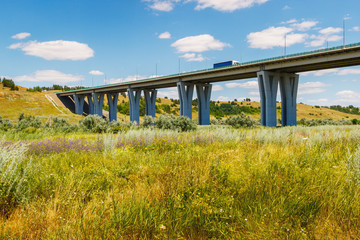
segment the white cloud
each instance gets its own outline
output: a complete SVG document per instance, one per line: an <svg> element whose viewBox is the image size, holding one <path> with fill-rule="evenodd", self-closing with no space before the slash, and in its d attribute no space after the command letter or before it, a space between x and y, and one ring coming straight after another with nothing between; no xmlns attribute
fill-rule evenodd
<svg viewBox="0 0 360 240"><path fill-rule="evenodd" d="M189 62L192 61L196 61L200 62L205 60L205 58L201 55L203 54L187 53L179 57L187 59L185 60Z"/></svg>
<svg viewBox="0 0 360 240"><path fill-rule="evenodd" d="M351 31L356 31L356 32L360 31L360 27L359 26L355 26L352 28L348 30Z"/></svg>
<svg viewBox="0 0 360 240"><path fill-rule="evenodd" d="M319 71L305 72L300 74L303 76L307 76L311 74L312 75L316 76L331 75L345 76L346 75L356 75L360 74L360 68L353 68L341 69L335 68L335 69L317 70Z"/></svg>
<svg viewBox="0 0 360 240"><path fill-rule="evenodd" d="M164 89L159 90L157 94L157 97L164 98L166 97L174 99L179 99L178 94L177 88L175 86L174 88L170 88Z"/></svg>
<svg viewBox="0 0 360 240"><path fill-rule="evenodd" d="M247 94L254 96L259 96L260 95L259 91L251 91Z"/></svg>
<svg viewBox="0 0 360 240"><path fill-rule="evenodd" d="M167 0L162 1L158 0L149 0L145 2L151 2L151 4L149 6L151 9L159 11L169 12L173 10L174 8L174 2L178 2L177 1Z"/></svg>
<svg viewBox="0 0 360 240"><path fill-rule="evenodd" d="M89 74L99 76L104 75L104 73L100 71L97 70L93 70L89 72Z"/></svg>
<svg viewBox="0 0 360 240"><path fill-rule="evenodd" d="M340 91L336 93L337 98L338 96L337 102L339 102L345 104L358 104L360 101L360 93L350 90L343 90L345 91Z"/></svg>
<svg viewBox="0 0 360 240"><path fill-rule="evenodd" d="M30 36L31 36L31 34L27 32L21 32L23 33L19 33L17 34L12 36L11 38L16 39L20 39L18 40L24 39Z"/></svg>
<svg viewBox="0 0 360 240"><path fill-rule="evenodd" d="M290 6L286 5L281 9L284 10L290 10L292 8Z"/></svg>
<svg viewBox="0 0 360 240"><path fill-rule="evenodd" d="M327 90L323 88L328 86L330 85L320 82L304 82L306 83L299 84L298 94L301 95L316 94L321 93L326 91Z"/></svg>
<svg viewBox="0 0 360 240"><path fill-rule="evenodd" d="M158 38L161 39L170 39L171 38L171 34L168 32L163 32L165 33L161 33Z"/></svg>
<svg viewBox="0 0 360 240"><path fill-rule="evenodd" d="M131 75L124 78L112 78L106 81L110 84L121 83L123 83L130 82L139 80L148 78L149 77L138 75Z"/></svg>
<svg viewBox="0 0 360 240"><path fill-rule="evenodd" d="M326 35L330 35L338 33L343 31L343 29L341 28L328 27L328 28L323 29L318 32L321 34Z"/></svg>
<svg viewBox="0 0 360 240"><path fill-rule="evenodd" d="M223 96L219 96L216 100L216 101L225 102L231 101L234 100L228 97Z"/></svg>
<svg viewBox="0 0 360 240"><path fill-rule="evenodd" d="M214 37L208 34L202 34L204 35L192 36L186 37L178 40L171 45L171 46L176 48L178 52L182 53L189 52L197 52L195 53L203 52L211 50L221 50L225 47L229 47L230 45L231 44L224 43L218 40L214 39Z"/></svg>
<svg viewBox="0 0 360 240"><path fill-rule="evenodd" d="M32 41L25 43L21 43L13 44L8 47L10 49L21 49L27 55L35 56L43 58L47 60L85 60L94 56L94 52L87 44L81 43L74 41L70 41L59 40L55 41L42 42Z"/></svg>
<svg viewBox="0 0 360 240"><path fill-rule="evenodd" d="M220 85L213 85L212 87L212 91L214 92L217 91L221 91L225 89Z"/></svg>
<svg viewBox="0 0 360 240"><path fill-rule="evenodd" d="M195 8L196 10L200 10L208 8L212 8L219 11L227 12L231 12L240 9L248 8L252 7L256 4L260 5L265 3L269 0L194 0L197 2L197 6Z"/></svg>
<svg viewBox="0 0 360 240"><path fill-rule="evenodd" d="M318 24L318 21L304 21L300 23L294 23L291 25L295 30L302 31L306 31L310 30L310 29Z"/></svg>
<svg viewBox="0 0 360 240"><path fill-rule="evenodd" d="M292 33L293 29L288 27L270 27L266 29L259 32L254 32L247 35L247 40L251 48L270 49L274 47L281 47L285 46L285 34L286 36L286 42L287 46L290 46L299 43L305 42L309 34Z"/></svg>
<svg viewBox="0 0 360 240"><path fill-rule="evenodd" d="M313 39L313 40L306 44L309 46L314 47L319 47L325 44L325 42L335 42L341 40L342 40L342 36L335 34L342 32L342 28L327 27L329 28L322 29L319 31L319 35L311 35L310 38Z"/></svg>
<svg viewBox="0 0 360 240"><path fill-rule="evenodd" d="M247 81L249 82L241 83L235 82L227 83L224 85L228 88L237 88L235 87L250 89L257 89L258 87L258 82L256 81Z"/></svg>
<svg viewBox="0 0 360 240"><path fill-rule="evenodd" d="M71 82L76 82L84 80L84 76L78 75L67 74L54 70L39 70L32 74L14 77L13 80L16 82L50 82L56 84L65 84Z"/></svg>
<svg viewBox="0 0 360 240"><path fill-rule="evenodd" d="M322 99L316 99L308 100L309 103L312 103L318 105L325 106L330 105L329 102L330 104L329 100L325 98L320 98Z"/></svg>

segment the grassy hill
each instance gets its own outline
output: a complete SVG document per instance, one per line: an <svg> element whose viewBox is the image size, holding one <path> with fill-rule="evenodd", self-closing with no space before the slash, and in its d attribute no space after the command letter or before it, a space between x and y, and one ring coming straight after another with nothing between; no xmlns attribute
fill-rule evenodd
<svg viewBox="0 0 360 240"><path fill-rule="evenodd" d="M12 120L17 120L18 116L22 113L29 115L34 115L40 117L44 122L50 116L55 116L67 119L69 121L74 123L79 121L82 117L72 113L68 109L63 106L54 93L54 91L42 92L29 92L25 90L27 89L19 86L19 91L12 91L8 88L4 87L0 83L0 116ZM297 104L297 117L299 120L303 118L310 119L320 119L331 118L335 120L346 119L350 120L355 118L360 120L360 115L349 114L326 108L312 106L304 104ZM162 98L157 100L157 115L168 113L173 113L178 115L180 106L176 100ZM257 109L256 113L249 115L256 119L260 119L259 102L233 102L232 105L244 106L250 108ZM118 105L125 107L128 103L128 99L120 94ZM129 116L124 114L118 113L118 119L122 121L129 121ZM198 115L196 103L193 109L193 118L195 121L198 117ZM281 103L277 103L278 108L277 111L278 119L281 119ZM216 102L215 105L226 104L225 102ZM104 107L107 103L106 98L105 97ZM104 111L104 115L106 116L108 112ZM213 115L211 118L215 118Z"/></svg>

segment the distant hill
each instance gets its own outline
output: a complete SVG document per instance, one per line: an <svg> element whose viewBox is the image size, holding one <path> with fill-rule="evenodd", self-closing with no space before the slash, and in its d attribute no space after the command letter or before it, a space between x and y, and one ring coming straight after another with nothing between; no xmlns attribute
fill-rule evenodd
<svg viewBox="0 0 360 240"><path fill-rule="evenodd" d="M53 91L39 92L28 92L25 88L18 86L20 91L11 91L10 88L4 87L0 83L0 116L12 120L16 120L21 113L38 116L45 121L50 116L55 116L64 118L74 123L78 122L82 117L71 112L66 108L62 104L57 98ZM310 119L320 119L331 118L335 120L346 119L350 120L355 118L360 120L360 115L346 113L323 107L313 106L302 104L297 104L297 116L298 120L303 118ZM213 102L212 109L221 109L220 115L223 113L229 113L229 115L225 114L222 118L226 118L233 113L242 109L245 113L256 119L260 119L260 102ZM164 114L179 114L180 105L178 100L172 99L158 98L156 103L157 107L157 115ZM124 121L129 121L129 116L124 113L128 113L128 101L126 96L120 94L118 105L118 119ZM193 119L198 119L197 104L196 99L193 103ZM281 103L277 103L277 118L281 118ZM142 114L144 116L144 99L140 102ZM107 102L105 97L104 109L106 109ZM104 111L105 117L108 113ZM211 118L215 118L213 115Z"/></svg>

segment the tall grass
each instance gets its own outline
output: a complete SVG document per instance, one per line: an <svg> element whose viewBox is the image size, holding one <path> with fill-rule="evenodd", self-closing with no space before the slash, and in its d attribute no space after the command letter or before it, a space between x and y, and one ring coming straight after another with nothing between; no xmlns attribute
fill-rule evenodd
<svg viewBox="0 0 360 240"><path fill-rule="evenodd" d="M334 126L326 127L259 128L248 130L239 130L223 126L219 127L203 127L193 132L180 133L168 130L134 129L119 134L85 135L71 135L60 137L103 146L85 152L74 149L44 154L28 153L27 149L29 145L13 146L12 151L21 151L17 154L1 154L2 158L17 159L18 164L7 164L12 179L26 179L26 201L17 201L0 220L1 238L46 239L256 239L297 239L356 238L359 234L360 223L359 188L360 130L355 127Z"/></svg>

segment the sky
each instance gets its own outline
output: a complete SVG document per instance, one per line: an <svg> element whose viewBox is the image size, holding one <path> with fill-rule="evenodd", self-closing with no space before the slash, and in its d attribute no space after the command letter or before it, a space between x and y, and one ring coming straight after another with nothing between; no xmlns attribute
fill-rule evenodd
<svg viewBox="0 0 360 240"><path fill-rule="evenodd" d="M232 60L243 62L281 56L289 54L343 45L343 40L347 44L360 42L360 0L169 0L0 0L1 17L0 22L0 76L13 79L16 84L25 87L61 85L74 86L95 86L179 73L210 68L217 62ZM312 105L349 105L360 106L360 66L301 73L297 101ZM249 98L253 101L259 101L259 93L257 79L248 79L213 84L212 100L229 101ZM158 97L179 98L175 88L159 90Z"/></svg>

